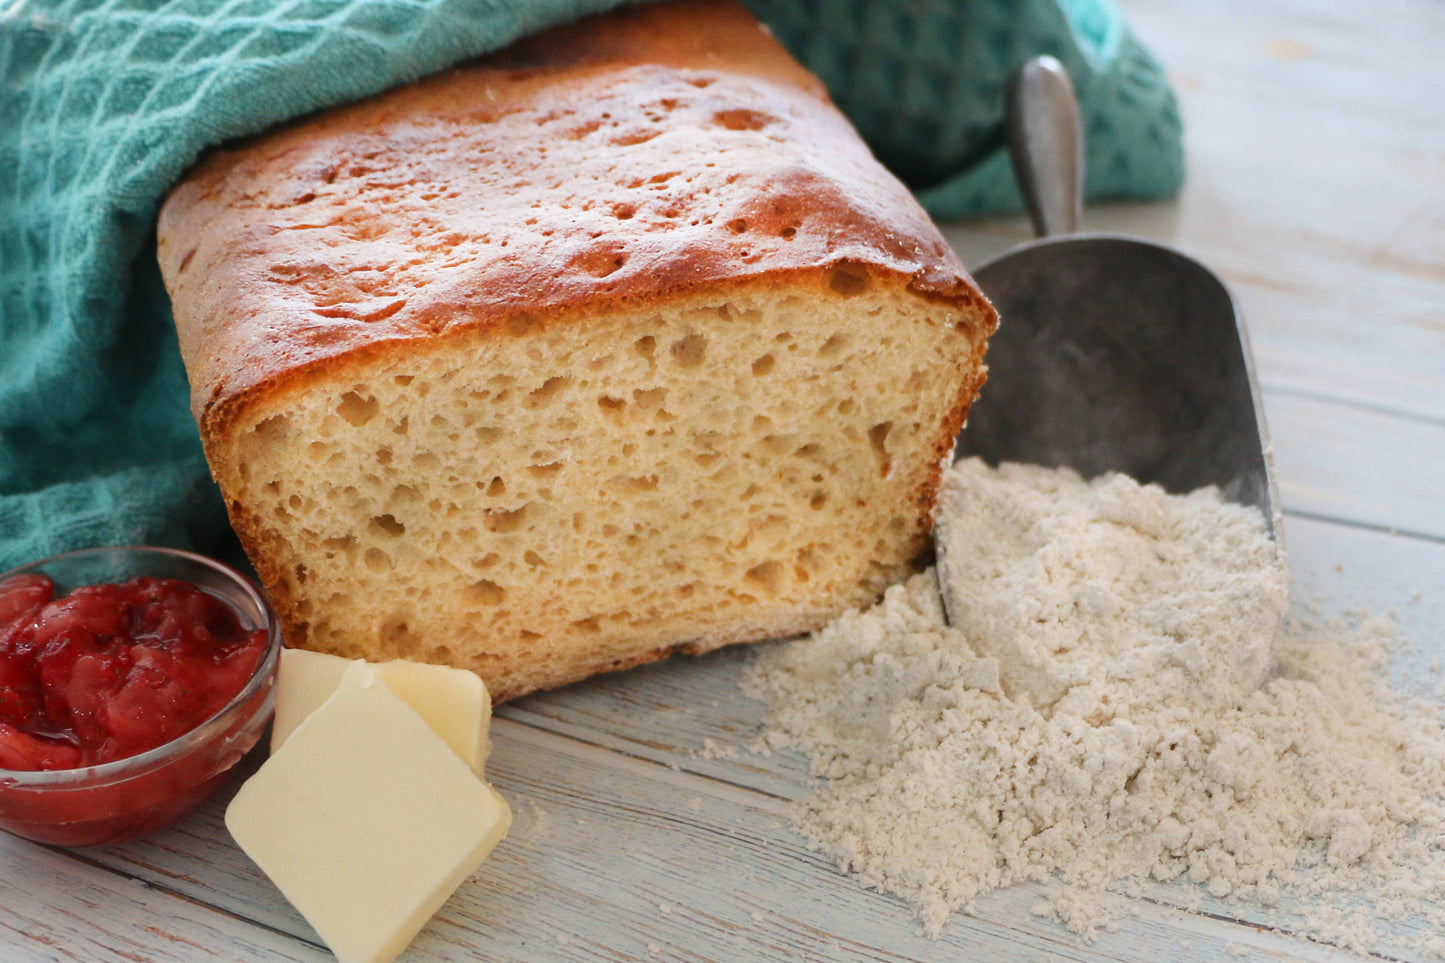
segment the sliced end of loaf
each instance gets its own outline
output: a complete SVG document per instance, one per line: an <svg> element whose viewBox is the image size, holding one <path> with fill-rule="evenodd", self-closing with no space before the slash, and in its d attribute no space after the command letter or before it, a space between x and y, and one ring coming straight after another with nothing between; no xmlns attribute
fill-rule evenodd
<svg viewBox="0 0 1445 963"><path fill-rule="evenodd" d="M754 283L679 298L667 304L540 319L522 314L505 325L388 346L323 370L300 370L288 386L239 405L225 430L208 432L212 464L240 533L285 622L288 643L351 657L416 659L473 668L500 700L661 657L677 647L693 650L808 631L844 609L868 603L924 550L940 467L982 378L983 314L913 294L902 279L845 266L804 274L804 284Z"/></svg>

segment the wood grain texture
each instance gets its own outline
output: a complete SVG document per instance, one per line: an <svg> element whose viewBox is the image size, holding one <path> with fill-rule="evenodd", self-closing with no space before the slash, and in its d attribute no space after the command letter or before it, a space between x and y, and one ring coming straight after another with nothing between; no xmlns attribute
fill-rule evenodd
<svg viewBox="0 0 1445 963"><path fill-rule="evenodd" d="M198 960L314 963L331 958L329 953L263 926L230 915L197 900L188 899L137 876L116 872L65 851L51 850L0 833L0 858L5 870L0 875L0 945L5 963L30 963L36 961L191 963Z"/></svg>
<svg viewBox="0 0 1445 963"><path fill-rule="evenodd" d="M1122 7L1141 38L1160 55L1181 95L1187 129L1188 183L1175 202L1091 207L1084 226L1141 235L1182 247L1223 274L1247 318L1276 452L1298 616L1322 616L1354 609L1393 614L1405 640L1390 669L1398 687L1416 696L1445 701L1445 356L1445 6L1435 0L1382 2L1124 0ZM1287 898L1278 911L1213 899L1190 885L1152 886L1117 927L1090 943L1029 912L1038 890L1023 886L989 896L950 923L940 941L925 940L901 903L857 885L808 850L788 825L788 804L809 790L806 760L791 752L761 757L746 749L762 720L762 707L740 696L735 680L749 652L730 650L651 667L515 702L501 709L489 771L517 814L512 833L424 931L404 960L1073 960L1359 960L1363 955L1296 940L1301 903ZM183 823L146 841L75 855L0 836L0 960L311 961L329 958L308 926L232 844L220 819L234 784ZM1021 218L949 227L948 239L970 266L1029 236Z"/></svg>

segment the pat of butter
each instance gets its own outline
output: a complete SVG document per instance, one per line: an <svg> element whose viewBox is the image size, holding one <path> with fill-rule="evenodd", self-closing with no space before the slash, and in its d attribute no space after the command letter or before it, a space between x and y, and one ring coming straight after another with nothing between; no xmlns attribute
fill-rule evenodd
<svg viewBox="0 0 1445 963"><path fill-rule="evenodd" d="M504 835L512 818L506 802L474 774L412 708L383 683L370 665L359 662L348 665L334 693L299 725L281 747L245 782L225 812L225 824L242 849L273 881L343 963L381 963L394 959Z"/></svg>
<svg viewBox="0 0 1445 963"><path fill-rule="evenodd" d="M491 710L490 696L483 682L474 672L445 666L400 660L371 664L379 680L420 714L426 722L480 777L484 775L484 762L489 748L488 733ZM299 724L321 705L336 689L351 660L332 655L297 649L284 649L278 672L270 751L274 754Z"/></svg>

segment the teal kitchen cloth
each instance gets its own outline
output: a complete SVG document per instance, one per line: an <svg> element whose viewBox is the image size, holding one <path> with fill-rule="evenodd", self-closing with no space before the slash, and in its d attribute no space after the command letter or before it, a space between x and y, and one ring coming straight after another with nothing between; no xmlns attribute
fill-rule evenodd
<svg viewBox="0 0 1445 963"><path fill-rule="evenodd" d="M0 570L55 552L99 544L152 543L209 550L226 531L224 508L205 466L154 250L154 218L165 191L206 148L317 109L360 98L501 47L519 36L624 2L620 0L9 0L0 7ZM1182 176L1178 117L1162 74L1105 0L747 0L748 4L829 87L883 160L899 172L936 216L954 217L1013 210L1020 204L1001 146L1001 88L1009 69L1032 53L1053 53L1071 69L1085 114L1090 197L1160 197L1175 191Z"/></svg>

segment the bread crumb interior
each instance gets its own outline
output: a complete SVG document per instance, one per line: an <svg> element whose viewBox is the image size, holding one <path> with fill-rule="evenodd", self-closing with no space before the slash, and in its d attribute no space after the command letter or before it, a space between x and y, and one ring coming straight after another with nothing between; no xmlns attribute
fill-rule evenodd
<svg viewBox="0 0 1445 963"><path fill-rule="evenodd" d="M959 370L971 371L980 334L952 307L928 303L869 277L851 273L817 295L753 292L694 297L671 306L541 322L524 315L512 319L506 332L463 332L411 350L406 347L246 413L232 454L234 477L222 480L234 505L260 506L244 525L278 562L262 573L291 631L287 642L352 657L413 659L458 665L478 671L498 698L654 658L662 648L712 646L809 630L844 608L866 604L905 573L925 546L931 485L939 464L937 441L961 401Z"/></svg>

